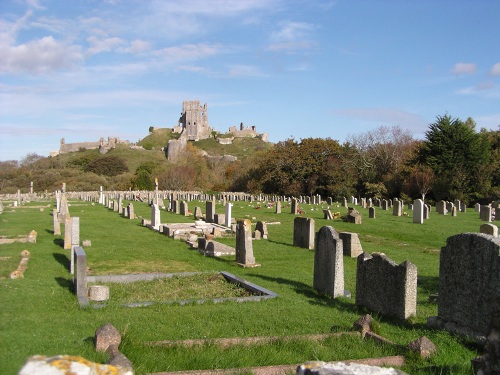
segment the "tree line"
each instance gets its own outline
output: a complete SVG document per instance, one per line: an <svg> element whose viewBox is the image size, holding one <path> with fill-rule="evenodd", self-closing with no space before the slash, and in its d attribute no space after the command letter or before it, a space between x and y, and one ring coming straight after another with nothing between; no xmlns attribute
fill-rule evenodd
<svg viewBox="0 0 500 375"><path fill-rule="evenodd" d="M97 151L86 150L71 156L47 158L34 154L29 154L19 162L15 161L0 162L0 193L15 193L19 189L26 192L33 180L36 192L59 189L64 181L70 190L98 190L100 186L108 190L153 190L155 178L163 190L237 191L294 196L318 194L336 199L351 196L382 198L398 197L406 201L421 198L430 201L459 199L468 204L475 202L485 203L500 198L500 130L477 130L475 122L470 118L464 121L447 115L437 116L434 123L430 124L423 140L415 140L409 131L399 126L381 126L373 130L352 136L343 144L329 138L288 139L277 143L270 149L257 152L243 160L232 162L204 157L194 143L189 143L184 155L174 162L157 159L143 162L131 172L126 159L112 154L99 155Z"/></svg>

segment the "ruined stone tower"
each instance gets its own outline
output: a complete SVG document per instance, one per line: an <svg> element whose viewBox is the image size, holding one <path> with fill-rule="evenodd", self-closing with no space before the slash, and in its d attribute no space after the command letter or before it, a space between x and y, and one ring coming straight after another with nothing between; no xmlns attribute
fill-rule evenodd
<svg viewBox="0 0 500 375"><path fill-rule="evenodd" d="M197 141L203 139L209 138L212 130L209 126L208 122L207 103L201 106L199 101L183 101L183 107L181 116L179 120L179 125L181 125L183 129L183 134L187 139L185 140Z"/></svg>

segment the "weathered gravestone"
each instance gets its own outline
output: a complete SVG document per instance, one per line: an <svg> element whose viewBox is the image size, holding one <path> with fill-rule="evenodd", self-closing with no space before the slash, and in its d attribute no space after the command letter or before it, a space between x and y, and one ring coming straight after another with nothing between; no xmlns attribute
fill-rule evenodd
<svg viewBox="0 0 500 375"><path fill-rule="evenodd" d="M414 200L413 209L413 223L422 224L423 224L424 220L424 204L423 200L419 199Z"/></svg>
<svg viewBox="0 0 500 375"><path fill-rule="evenodd" d="M438 213L439 214L443 215L447 215L448 212L446 206L446 201L441 200L436 203L436 210Z"/></svg>
<svg viewBox="0 0 500 375"><path fill-rule="evenodd" d="M276 214L281 214L281 201L277 200L279 201L276 201Z"/></svg>
<svg viewBox="0 0 500 375"><path fill-rule="evenodd" d="M344 295L344 274L342 241L335 229L330 226L323 226L317 234L315 244L314 267L314 271L313 288L319 292L326 294L334 298Z"/></svg>
<svg viewBox="0 0 500 375"><path fill-rule="evenodd" d="M484 351L483 355L476 357L471 361L474 374L489 375L496 375L500 373L500 299L495 299L493 306L493 311L491 319L490 330L484 347Z"/></svg>
<svg viewBox="0 0 500 375"><path fill-rule="evenodd" d="M198 206L196 206L194 210L194 218L197 219L202 219L203 217L203 215L200 207Z"/></svg>
<svg viewBox="0 0 500 375"><path fill-rule="evenodd" d="M324 219L329 220L333 220L333 216L330 210L328 209L323 209Z"/></svg>
<svg viewBox="0 0 500 375"><path fill-rule="evenodd" d="M492 215L492 207L487 205L482 205L480 208L480 220L483 221L491 221Z"/></svg>
<svg viewBox="0 0 500 375"><path fill-rule="evenodd" d="M154 204L152 205L151 206L151 226L154 230L158 231L160 228L161 221L160 216L160 210L158 205Z"/></svg>
<svg viewBox="0 0 500 375"><path fill-rule="evenodd" d="M295 217L294 222L293 246L309 249L314 249L315 231L315 222L313 218Z"/></svg>
<svg viewBox="0 0 500 375"><path fill-rule="evenodd" d="M359 238L357 233L347 232L339 232L339 236L342 241L343 245L343 255L355 258L359 256L363 251Z"/></svg>
<svg viewBox="0 0 500 375"><path fill-rule="evenodd" d="M440 255L438 302L438 316L429 318L427 323L434 328L443 328L449 331L475 338L478 342L484 342L485 338L488 333L490 320L492 315L494 302L500 295L500 239L485 234L475 233L465 233L452 236L447 239L446 244L441 250Z"/></svg>
<svg viewBox="0 0 500 375"><path fill-rule="evenodd" d="M374 207L370 207L368 211L369 213L369 218L376 218L376 211Z"/></svg>
<svg viewBox="0 0 500 375"><path fill-rule="evenodd" d="M350 222L348 223L361 224L362 222L362 217L360 213L355 209L350 207L349 209L348 207L348 213L345 217L345 221Z"/></svg>
<svg viewBox="0 0 500 375"><path fill-rule="evenodd" d="M185 201L181 201L180 204L180 215L184 216L188 216L188 211L189 211L187 202Z"/></svg>
<svg viewBox="0 0 500 375"><path fill-rule="evenodd" d="M480 233L491 235L494 237L499 237L498 234L498 227L495 225L489 223L485 223L480 226Z"/></svg>
<svg viewBox="0 0 500 375"><path fill-rule="evenodd" d="M268 232L267 225L265 222L259 221L256 224L256 230L255 228L254 238L257 239L268 239Z"/></svg>
<svg viewBox="0 0 500 375"><path fill-rule="evenodd" d="M134 207L132 203L130 202L127 207L127 214L129 219L133 219L135 218Z"/></svg>
<svg viewBox="0 0 500 375"><path fill-rule="evenodd" d="M299 209L298 208L298 202L296 198L292 198L291 205L291 214L298 214Z"/></svg>
<svg viewBox="0 0 500 375"><path fill-rule="evenodd" d="M215 201L213 200L209 201L206 201L206 217L205 219L207 223L210 223L214 222L215 208Z"/></svg>
<svg viewBox="0 0 500 375"><path fill-rule="evenodd" d="M249 267L256 266L255 259L253 255L252 233L251 230L251 221L247 219L242 220L238 220L236 226L236 262L240 265L245 267Z"/></svg>
<svg viewBox="0 0 500 375"><path fill-rule="evenodd" d="M225 215L224 222L223 224L227 227L231 227L232 215L232 204L228 202L225 207Z"/></svg>
<svg viewBox="0 0 500 375"><path fill-rule="evenodd" d="M63 247L66 251L67 250L71 249L71 228L72 230L71 223L71 219L68 215L65 220L64 229L64 243Z"/></svg>
<svg viewBox="0 0 500 375"><path fill-rule="evenodd" d="M52 215L53 217L53 223L54 231L54 235L61 235L61 226L58 217L57 209L53 209Z"/></svg>
<svg viewBox="0 0 500 375"><path fill-rule="evenodd" d="M403 204L404 202L399 200L396 198L394 198L393 203L393 216L402 216L403 212Z"/></svg>
<svg viewBox="0 0 500 375"><path fill-rule="evenodd" d="M356 292L356 305L366 307L372 311L377 312L383 315L392 316L401 319L407 319L412 316L416 316L417 296L417 267L409 261L405 261L399 265L390 259L383 253L373 253L371 256L366 253L362 253L357 259Z"/></svg>

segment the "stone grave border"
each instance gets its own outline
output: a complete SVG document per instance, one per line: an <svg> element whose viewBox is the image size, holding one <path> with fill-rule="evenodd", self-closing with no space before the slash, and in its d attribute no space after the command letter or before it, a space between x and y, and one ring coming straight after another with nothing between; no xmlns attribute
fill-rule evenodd
<svg viewBox="0 0 500 375"><path fill-rule="evenodd" d="M205 299L181 300L158 302L142 302L123 304L122 307L144 307L159 304L176 304L183 305L195 303L200 304L208 302L218 303L227 301L246 302L260 302L260 301L278 297L279 295L273 292L225 271L218 272L229 282L235 284L256 295L248 297L236 297ZM155 279L166 278L170 278L176 276L186 277L209 272L184 272L182 273L162 273L142 274L120 275L86 276L86 283L131 283L139 281L151 281ZM107 306L107 303L95 303L89 304L88 302L84 304L80 303L81 307L88 306L95 308L101 308Z"/></svg>

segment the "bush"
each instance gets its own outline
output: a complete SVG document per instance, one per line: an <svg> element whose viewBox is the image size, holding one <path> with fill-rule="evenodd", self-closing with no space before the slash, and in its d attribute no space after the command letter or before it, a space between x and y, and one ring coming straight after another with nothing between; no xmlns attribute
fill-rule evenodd
<svg viewBox="0 0 500 375"><path fill-rule="evenodd" d="M84 168L84 172L92 172L99 175L110 176L116 176L123 173L128 172L129 170L124 159L114 156L107 156L103 157L97 158L88 163Z"/></svg>

